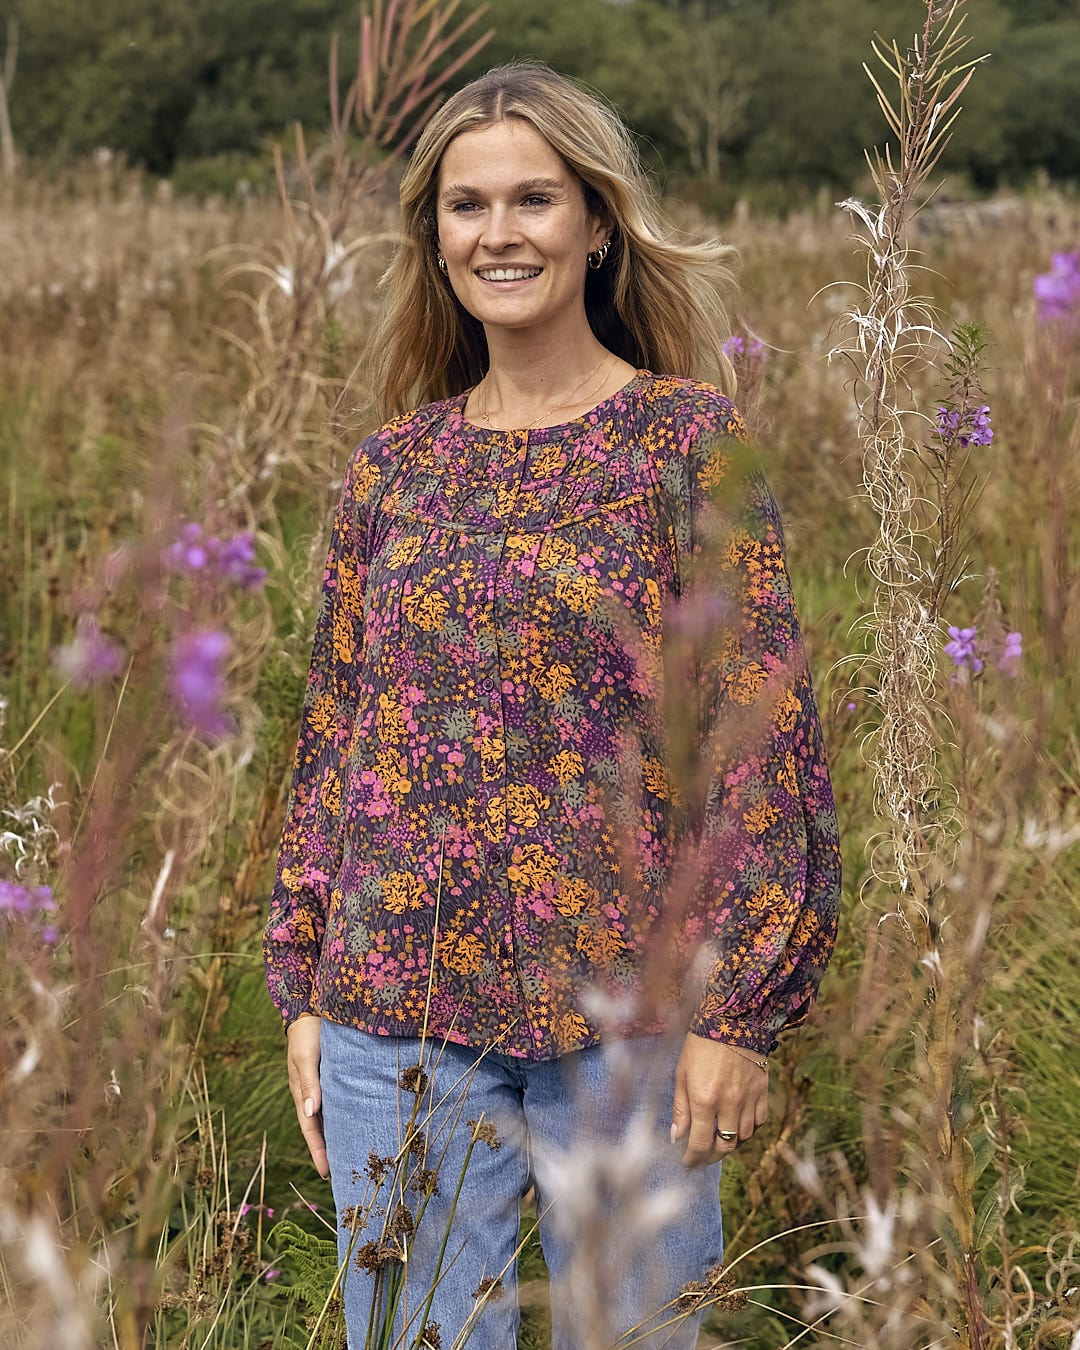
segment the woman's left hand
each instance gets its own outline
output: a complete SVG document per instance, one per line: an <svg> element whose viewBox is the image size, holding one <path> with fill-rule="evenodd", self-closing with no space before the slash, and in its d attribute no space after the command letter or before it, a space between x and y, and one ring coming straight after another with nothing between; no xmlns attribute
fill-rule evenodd
<svg viewBox="0 0 1080 1350"><path fill-rule="evenodd" d="M688 1033L677 1065L671 1135L673 1142L687 1136L687 1147L682 1161L688 1166L697 1167L720 1161L766 1121L768 1105L768 1071L731 1046ZM718 1131L735 1134L735 1138L726 1140L719 1137Z"/></svg>

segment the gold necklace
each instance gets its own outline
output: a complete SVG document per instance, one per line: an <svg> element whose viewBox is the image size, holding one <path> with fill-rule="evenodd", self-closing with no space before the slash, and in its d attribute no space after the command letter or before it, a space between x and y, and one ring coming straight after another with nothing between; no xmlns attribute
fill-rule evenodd
<svg viewBox="0 0 1080 1350"><path fill-rule="evenodd" d="M578 395L588 380L606 363L615 359L612 353L605 351L595 366L590 369L579 383L571 392L568 398L547 408L530 422L513 430L526 430L535 429L553 413L559 409L573 406L579 400ZM478 407L475 411L474 416L485 421L490 427L491 415L490 410L483 410ZM606 370L601 378L590 390L586 398L591 398L593 392L601 387L607 376Z"/></svg>

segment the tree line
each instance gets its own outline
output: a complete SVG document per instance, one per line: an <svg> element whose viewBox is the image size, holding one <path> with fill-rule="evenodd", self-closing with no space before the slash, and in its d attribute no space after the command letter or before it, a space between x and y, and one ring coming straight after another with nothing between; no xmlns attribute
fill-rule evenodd
<svg viewBox="0 0 1080 1350"><path fill-rule="evenodd" d="M860 169L863 148L881 139L882 121L863 68L875 32L907 42L923 19L920 0L489 0L484 20L495 34L459 80L500 61L533 55L590 84L612 100L632 124L654 166L723 195L755 185L787 194L848 187ZM187 165L265 163L267 146L298 120L314 132L328 123L328 44L336 31L347 54L358 29L356 0L32 0L0 0L0 42L8 41L0 60L0 121L21 156L52 161L108 148L157 175L178 174ZM1080 180L1080 121L1076 74L1080 67L1080 14L1074 0L980 0L969 9L970 55L991 54L969 88L947 166L982 188L1022 182L1039 172L1058 180Z"/></svg>

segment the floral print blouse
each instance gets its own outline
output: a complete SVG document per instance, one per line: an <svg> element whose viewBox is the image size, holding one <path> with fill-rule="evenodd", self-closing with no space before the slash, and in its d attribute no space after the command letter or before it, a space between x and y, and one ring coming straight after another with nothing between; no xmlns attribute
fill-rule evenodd
<svg viewBox="0 0 1080 1350"><path fill-rule="evenodd" d="M268 989L286 1024L305 1011L381 1035L426 1035L541 1060L597 1043L618 1008L621 1034L658 1030L674 1006L657 997L649 963L661 949L678 954L660 983L683 1002L683 1025L703 1036L768 1053L780 1029L805 1018L832 950L841 884L837 826L826 755L788 578L779 513L760 472L736 473L745 437L737 411L711 385L643 372L587 415L560 426L520 432L480 428L464 418L465 394L436 402L387 425L361 442L348 468L332 532L289 801L264 942ZM677 771L666 707L675 702L693 723L698 788ZM693 670L672 674L671 646L693 652ZM719 553L704 566L710 537Z"/></svg>

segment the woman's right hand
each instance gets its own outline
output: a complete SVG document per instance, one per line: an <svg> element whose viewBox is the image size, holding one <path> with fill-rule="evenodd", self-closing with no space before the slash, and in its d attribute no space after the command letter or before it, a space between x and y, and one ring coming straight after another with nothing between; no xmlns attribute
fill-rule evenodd
<svg viewBox="0 0 1080 1350"><path fill-rule="evenodd" d="M325 1179L330 1175L322 1124L322 1104L319 1074L321 1019L317 1016L304 1014L291 1023L287 1030L289 1084L302 1134L317 1172Z"/></svg>

